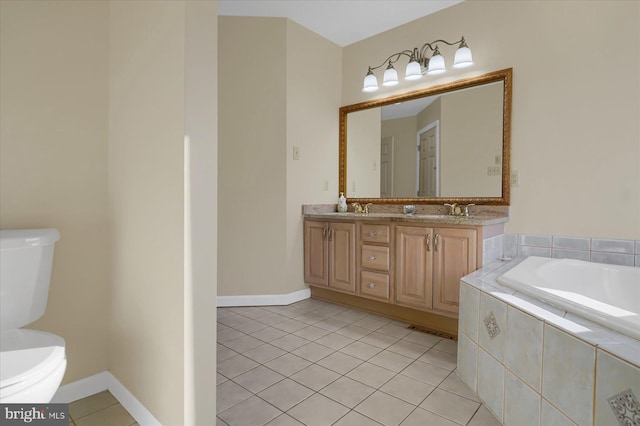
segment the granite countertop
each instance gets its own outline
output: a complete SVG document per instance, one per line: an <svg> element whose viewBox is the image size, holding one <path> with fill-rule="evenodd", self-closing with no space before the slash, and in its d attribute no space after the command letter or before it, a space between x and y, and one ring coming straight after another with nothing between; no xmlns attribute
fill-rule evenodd
<svg viewBox="0 0 640 426"><path fill-rule="evenodd" d="M335 219L367 221L373 221L388 220L394 222L425 223L436 224L451 224L460 225L483 226L508 222L510 218L506 215L470 215L469 217L440 214L419 214L409 215L401 213L368 213L370 214L347 212L315 212L303 214L305 218L322 220L331 219Z"/></svg>

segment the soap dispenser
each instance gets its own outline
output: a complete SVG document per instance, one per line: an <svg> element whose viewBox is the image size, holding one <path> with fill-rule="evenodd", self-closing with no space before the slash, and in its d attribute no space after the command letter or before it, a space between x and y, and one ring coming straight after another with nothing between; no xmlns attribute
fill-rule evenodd
<svg viewBox="0 0 640 426"><path fill-rule="evenodd" d="M345 199L344 195L342 191L338 200L337 209L338 212L347 212L348 207L347 204L346 197Z"/></svg>

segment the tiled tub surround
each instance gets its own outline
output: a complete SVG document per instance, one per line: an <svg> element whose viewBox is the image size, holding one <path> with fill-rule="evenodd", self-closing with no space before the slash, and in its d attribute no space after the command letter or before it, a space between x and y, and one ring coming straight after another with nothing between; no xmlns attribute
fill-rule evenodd
<svg viewBox="0 0 640 426"><path fill-rule="evenodd" d="M640 342L534 299L499 284L496 279L524 259L494 262L463 278L461 282L459 332L458 373L462 380L474 390L496 417L506 425L595 425L600 426L635 425L640 423L640 406L632 403L640 398Z"/></svg>
<svg viewBox="0 0 640 426"><path fill-rule="evenodd" d="M640 240L603 239L599 238L577 237L542 235L514 234L505 234L502 244L504 257L513 258L517 257L532 256L575 259L594 262L630 266L640 266ZM496 249L492 255L496 255L500 251ZM496 241L493 246L499 246ZM498 256L493 259L501 258Z"/></svg>

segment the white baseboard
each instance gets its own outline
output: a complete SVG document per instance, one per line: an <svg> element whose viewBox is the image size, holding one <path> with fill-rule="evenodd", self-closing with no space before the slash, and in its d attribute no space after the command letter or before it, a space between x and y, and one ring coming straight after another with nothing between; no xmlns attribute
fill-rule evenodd
<svg viewBox="0 0 640 426"><path fill-rule="evenodd" d="M61 386L52 399L51 403L70 403L75 401L98 393L107 390L111 393L141 426L161 426L161 424L146 407L108 371L104 371L95 375Z"/></svg>
<svg viewBox="0 0 640 426"><path fill-rule="evenodd" d="M223 307L255 306L278 305L287 305L306 299L310 298L310 289L305 289L286 294L266 295L227 296L217 296L217 307Z"/></svg>

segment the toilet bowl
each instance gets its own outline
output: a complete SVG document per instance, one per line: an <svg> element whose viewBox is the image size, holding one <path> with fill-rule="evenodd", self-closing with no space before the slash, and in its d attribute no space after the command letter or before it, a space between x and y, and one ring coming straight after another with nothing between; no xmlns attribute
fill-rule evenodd
<svg viewBox="0 0 640 426"><path fill-rule="evenodd" d="M65 347L63 339L53 334L40 331L25 329L1 331L0 334L0 394L0 402L5 403L46 403L50 401L58 388L63 377L66 367Z"/></svg>
<svg viewBox="0 0 640 426"><path fill-rule="evenodd" d="M54 229L37 229L33 230L22 230L0 231L0 328L0 403L46 403L50 402L61 383L67 365L64 339L54 334L42 331L20 328L40 318L44 314L48 297L49 283L52 266L54 245L59 238L59 232Z"/></svg>

